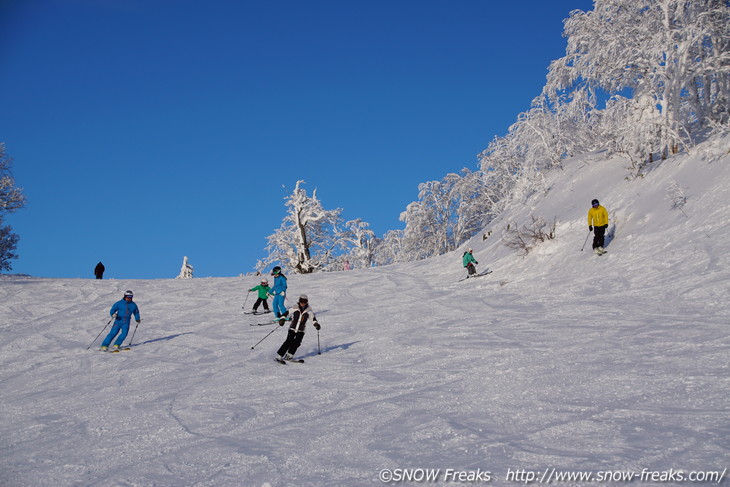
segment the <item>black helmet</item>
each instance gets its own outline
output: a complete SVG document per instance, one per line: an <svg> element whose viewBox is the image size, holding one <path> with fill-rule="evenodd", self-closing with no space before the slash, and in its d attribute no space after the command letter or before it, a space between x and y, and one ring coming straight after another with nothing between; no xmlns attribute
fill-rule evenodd
<svg viewBox="0 0 730 487"><path fill-rule="evenodd" d="M597 206L599 205L599 201L597 199L593 199L591 203L592 206Z"/></svg>
<svg viewBox="0 0 730 487"><path fill-rule="evenodd" d="M280 274L281 272L281 267L279 266L275 266L272 270L272 275Z"/></svg>

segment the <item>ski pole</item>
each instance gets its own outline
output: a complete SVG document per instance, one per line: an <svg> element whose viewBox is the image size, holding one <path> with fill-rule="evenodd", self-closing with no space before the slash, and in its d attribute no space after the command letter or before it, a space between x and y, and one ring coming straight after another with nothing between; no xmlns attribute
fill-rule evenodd
<svg viewBox="0 0 730 487"><path fill-rule="evenodd" d="M262 342L269 336L276 331L279 327L276 327L263 338L253 346L251 348L252 350Z"/></svg>
<svg viewBox="0 0 730 487"><path fill-rule="evenodd" d="M320 338L320 334L319 330L317 330L318 336L318 355L321 355Z"/></svg>
<svg viewBox="0 0 730 487"><path fill-rule="evenodd" d="M136 325L131 338L127 346L130 347L132 346L133 340L140 322L141 320L136 322Z"/></svg>
<svg viewBox="0 0 730 487"><path fill-rule="evenodd" d="M90 344L87 348L88 351L93 344L101 335L104 331L114 319L114 317L112 317L102 330L97 336Z"/></svg>
<svg viewBox="0 0 730 487"><path fill-rule="evenodd" d="M245 301L244 299L244 305L243 303L242 309L246 309L246 304L251 292L250 289L247 294Z"/></svg>
<svg viewBox="0 0 730 487"><path fill-rule="evenodd" d="M586 238L582 247L581 246L581 251L583 251L589 237L591 233L590 229Z"/></svg>

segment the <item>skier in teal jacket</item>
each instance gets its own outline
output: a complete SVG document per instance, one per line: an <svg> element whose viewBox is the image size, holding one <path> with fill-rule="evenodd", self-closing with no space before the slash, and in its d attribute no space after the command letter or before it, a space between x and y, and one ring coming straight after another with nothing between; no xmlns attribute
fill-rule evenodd
<svg viewBox="0 0 730 487"><path fill-rule="evenodd" d="M102 343L101 350L106 350L114 338L119 333L113 348L118 349L128 334L131 317L134 316L137 323L139 324L141 320L138 306L132 301L133 297L132 291L128 290L124 294L123 299L115 303L110 310L110 314L115 320L110 332Z"/></svg>
<svg viewBox="0 0 730 487"><path fill-rule="evenodd" d="M469 248L463 255L462 262L463 260L463 266L467 269L468 273L468 277L473 277L476 273L476 269L475 267L478 263L473 255L473 249Z"/></svg>

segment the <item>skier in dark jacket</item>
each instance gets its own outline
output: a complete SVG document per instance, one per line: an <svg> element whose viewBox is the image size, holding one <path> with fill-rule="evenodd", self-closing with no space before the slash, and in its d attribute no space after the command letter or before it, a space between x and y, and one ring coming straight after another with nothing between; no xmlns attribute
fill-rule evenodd
<svg viewBox="0 0 730 487"><path fill-rule="evenodd" d="M115 303L110 310L110 314L115 320L110 332L102 343L101 350L105 351L117 334L119 334L112 348L118 350L128 333L130 324L131 317L134 316L138 325L141 321L138 305L132 301L133 297L132 291L128 290L124 294L123 299Z"/></svg>
<svg viewBox="0 0 730 487"><path fill-rule="evenodd" d="M290 309L291 318L291 322L286 339L279 349L277 353L276 359L280 361L288 360L292 360L294 355L301 344L304 335L307 322L311 320L315 329L320 330L321 327L313 311L309 305L307 295L301 295L296 306ZM279 323L281 327L286 322L283 318Z"/></svg>
<svg viewBox="0 0 730 487"><path fill-rule="evenodd" d="M96 266L94 270L94 274L97 280L99 280L103 279L103 274L105 270L105 268L101 261L96 265Z"/></svg>

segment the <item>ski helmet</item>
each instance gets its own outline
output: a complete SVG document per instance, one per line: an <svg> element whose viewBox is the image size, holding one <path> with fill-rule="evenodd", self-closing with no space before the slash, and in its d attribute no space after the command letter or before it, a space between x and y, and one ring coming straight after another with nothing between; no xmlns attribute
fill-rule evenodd
<svg viewBox="0 0 730 487"><path fill-rule="evenodd" d="M308 303L308 296L305 294L303 294L299 296L299 302L302 303Z"/></svg>
<svg viewBox="0 0 730 487"><path fill-rule="evenodd" d="M272 270L272 275L280 274L281 272L281 267L279 266L275 266Z"/></svg>
<svg viewBox="0 0 730 487"><path fill-rule="evenodd" d="M262 285L268 285L268 280L266 279L262 279L261 282Z"/></svg>
<svg viewBox="0 0 730 487"><path fill-rule="evenodd" d="M591 203L592 206L597 206L599 205L599 201L597 199L593 199Z"/></svg>
<svg viewBox="0 0 730 487"><path fill-rule="evenodd" d="M127 297L132 298L133 296L133 292L131 290L127 290L124 292L124 296L125 298Z"/></svg>

